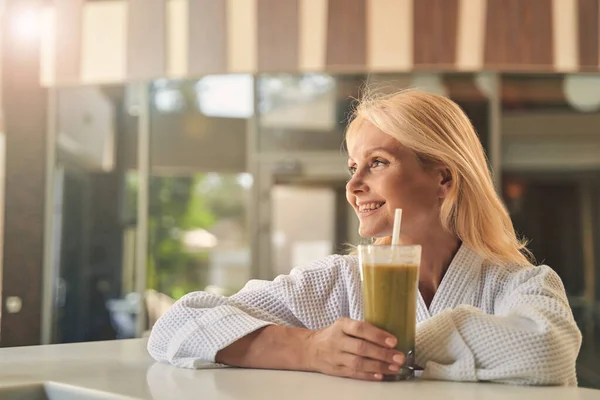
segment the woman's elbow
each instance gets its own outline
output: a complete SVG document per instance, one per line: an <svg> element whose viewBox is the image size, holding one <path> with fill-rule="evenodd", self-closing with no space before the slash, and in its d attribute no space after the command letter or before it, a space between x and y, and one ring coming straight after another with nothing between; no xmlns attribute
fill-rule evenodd
<svg viewBox="0 0 600 400"><path fill-rule="evenodd" d="M164 330L160 329L159 320L152 329L148 338L147 347L148 352L152 358L160 362L167 362L167 352L169 340L169 337Z"/></svg>
<svg viewBox="0 0 600 400"><path fill-rule="evenodd" d="M573 386L577 385L576 372L576 360L578 356L581 345L582 338L581 333L574 322L572 326L543 335L538 343L531 343L531 351L523 353L525 368L528 372L523 383L532 385Z"/></svg>

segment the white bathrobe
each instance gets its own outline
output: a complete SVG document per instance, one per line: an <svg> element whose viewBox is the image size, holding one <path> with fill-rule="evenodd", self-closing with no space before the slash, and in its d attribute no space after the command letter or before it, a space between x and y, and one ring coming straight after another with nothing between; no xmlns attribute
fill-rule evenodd
<svg viewBox="0 0 600 400"><path fill-rule="evenodd" d="M424 367L422 378L463 381L493 381L520 384L577 385L575 364L581 343L581 334L573 318L561 280L549 266L494 265L485 261L466 245L462 245L449 267L428 309L420 294L418 301L415 356L417 364ZM334 255L314 262L307 266L293 269L290 275L282 275L271 281L251 281L238 293L228 298L202 292L189 293L178 301L154 326L149 339L148 350L156 360L187 368L204 368L214 366L216 352L261 327L272 324L300 327L316 330L329 326L342 317L363 320L361 280L357 257Z"/></svg>

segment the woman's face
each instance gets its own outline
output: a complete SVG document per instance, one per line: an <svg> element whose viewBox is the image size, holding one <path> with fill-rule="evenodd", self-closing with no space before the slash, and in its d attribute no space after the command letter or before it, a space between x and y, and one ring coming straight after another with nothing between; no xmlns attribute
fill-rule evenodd
<svg viewBox="0 0 600 400"><path fill-rule="evenodd" d="M361 124L355 137L348 145L349 158L347 163L352 176L346 187L346 198L354 209L360 221L359 234L363 237L378 237L392 235L395 208L403 208L401 238L403 243L418 243L431 226L439 226L439 212L440 200L446 193L448 183L444 183L443 169L433 167L425 169L412 152L391 136L386 134L367 121Z"/></svg>

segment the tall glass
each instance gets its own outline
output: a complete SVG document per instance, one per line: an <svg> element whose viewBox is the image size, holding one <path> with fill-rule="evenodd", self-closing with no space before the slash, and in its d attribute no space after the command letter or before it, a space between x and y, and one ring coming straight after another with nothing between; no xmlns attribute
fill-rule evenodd
<svg viewBox="0 0 600 400"><path fill-rule="evenodd" d="M396 374L384 376L384 380L406 380L414 377L414 355L419 268L421 259L421 245L404 245L388 246L367 245L359 247L359 259L363 291L364 320L394 335L398 340L396 349L405 354L406 362Z"/></svg>

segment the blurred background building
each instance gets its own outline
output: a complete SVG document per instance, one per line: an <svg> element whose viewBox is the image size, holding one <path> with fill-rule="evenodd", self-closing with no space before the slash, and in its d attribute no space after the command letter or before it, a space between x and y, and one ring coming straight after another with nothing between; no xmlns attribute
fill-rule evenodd
<svg viewBox="0 0 600 400"><path fill-rule="evenodd" d="M11 346L141 337L172 302L192 290L207 290L227 295L239 290L249 278L271 279L297 266L359 242L356 219L345 200L346 164L342 144L347 113L365 85L383 92L413 86L443 94L457 102L471 118L486 150L495 180L519 232L530 239L537 262L551 265L563 280L585 340L578 366L580 385L600 387L598 308L600 251L600 0L1 0L0 65L2 69L0 135L0 220L2 241L0 346Z"/></svg>

